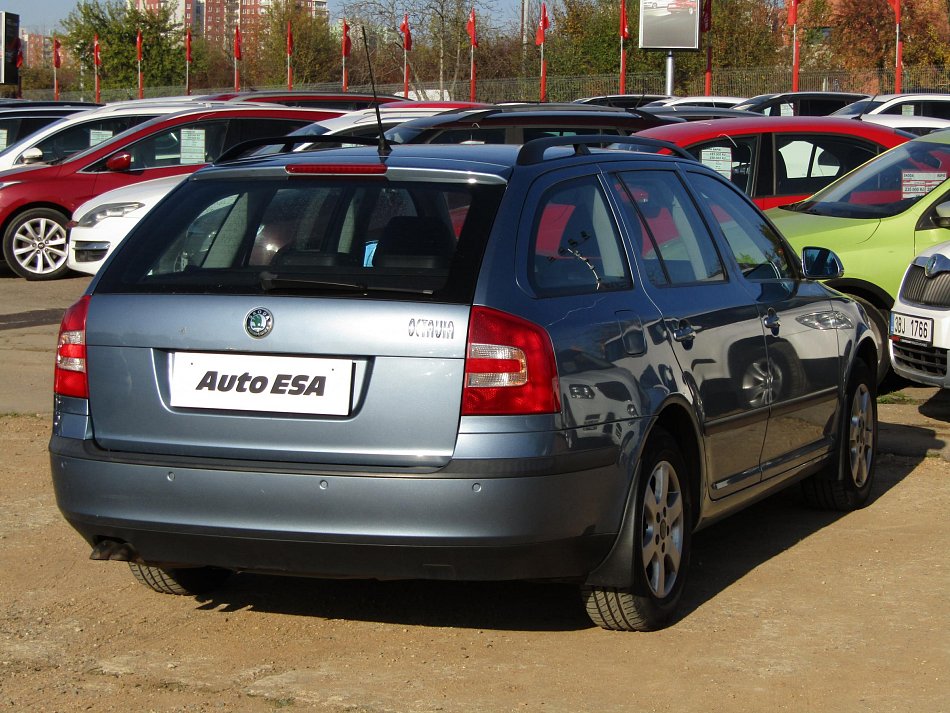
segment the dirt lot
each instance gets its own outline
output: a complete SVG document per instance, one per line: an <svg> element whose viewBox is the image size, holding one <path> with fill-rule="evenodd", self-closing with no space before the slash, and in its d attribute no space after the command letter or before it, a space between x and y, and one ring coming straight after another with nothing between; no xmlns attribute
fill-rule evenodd
<svg viewBox="0 0 950 713"><path fill-rule="evenodd" d="M6 382L0 386L0 665L0 709L23 711L271 711L276 709L362 712L641 711L894 711L924 713L950 710L950 462L950 397L933 389L904 388L884 396L878 478L870 506L846 516L807 510L791 490L697 535L683 618L668 630L650 634L610 634L589 625L574 589L563 585L339 582L239 575L212 597L186 598L158 595L135 583L125 564L88 561L89 549L59 516L50 486L46 450L49 428L51 364L58 315L87 284L84 279L37 285L0 274L0 353Z"/></svg>

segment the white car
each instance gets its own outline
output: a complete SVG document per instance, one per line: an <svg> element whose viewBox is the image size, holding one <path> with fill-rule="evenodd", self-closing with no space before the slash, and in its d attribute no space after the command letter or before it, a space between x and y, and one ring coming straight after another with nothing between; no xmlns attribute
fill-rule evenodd
<svg viewBox="0 0 950 713"><path fill-rule="evenodd" d="M899 94L876 95L872 97L856 101L835 111L832 115L850 117L868 114L877 114L903 116L930 117L945 119L950 119L950 93L905 93Z"/></svg>
<svg viewBox="0 0 950 713"><path fill-rule="evenodd" d="M69 248L67 263L71 270L91 274L95 274L115 248L131 231L143 216L175 187L189 176L175 175L128 185L102 194L91 199L77 208L69 225Z"/></svg>
<svg viewBox="0 0 950 713"><path fill-rule="evenodd" d="M725 108L731 108L740 103L746 101L746 98L726 96L684 96L682 97L672 97L651 102L644 106L649 108L658 107L691 106Z"/></svg>
<svg viewBox="0 0 950 713"><path fill-rule="evenodd" d="M118 102L76 113L52 123L33 133L22 140L7 147L0 154L0 171L28 164L56 162L96 145L134 126L161 115L181 111L185 108L225 104L221 102L186 102L182 100L133 100L126 102Z"/></svg>
<svg viewBox="0 0 950 713"><path fill-rule="evenodd" d="M893 114L863 114L856 118L869 123L873 123L909 132L919 136L946 129L950 129L950 118L944 119L934 117L915 115L906 116Z"/></svg>
<svg viewBox="0 0 950 713"><path fill-rule="evenodd" d="M950 375L948 371L948 350L950 346L950 241L926 249L916 257L905 273L897 299L891 311L889 348L892 367L898 375L918 383L950 389ZM944 210L948 215L939 215L937 221L944 221L950 227L950 210Z"/></svg>

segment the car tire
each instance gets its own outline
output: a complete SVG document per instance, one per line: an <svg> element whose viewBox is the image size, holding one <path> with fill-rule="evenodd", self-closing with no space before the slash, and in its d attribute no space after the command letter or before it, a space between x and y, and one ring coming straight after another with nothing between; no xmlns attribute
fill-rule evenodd
<svg viewBox="0 0 950 713"><path fill-rule="evenodd" d="M862 360L857 360L853 367L839 421L837 453L831 464L802 482L802 489L806 502L810 505L824 509L851 511L864 506L869 499L876 467L877 419L876 386L871 370Z"/></svg>
<svg viewBox="0 0 950 713"><path fill-rule="evenodd" d="M8 265L16 274L29 280L37 281L58 279L70 272L67 263L68 253L67 216L57 210L46 208L33 208L16 215L8 226L3 237L3 256Z"/></svg>
<svg viewBox="0 0 950 713"><path fill-rule="evenodd" d="M876 383L880 384L890 371L890 363L888 346L889 336L889 315L886 310L882 310L864 299L853 296L851 297L864 308L868 316L869 323L877 343L878 350L878 362L876 372Z"/></svg>
<svg viewBox="0 0 950 713"><path fill-rule="evenodd" d="M230 570L211 567L179 568L165 568L129 562L129 566L137 581L157 592L165 594L182 595L194 595L210 591L217 588L233 574Z"/></svg>
<svg viewBox="0 0 950 713"><path fill-rule="evenodd" d="M684 587L689 565L692 520L686 463L675 440L667 431L659 427L654 430L644 450L634 507L634 531L633 588L621 588L584 585L582 592L587 612L593 622L604 629L630 631L650 631L662 628L673 618Z"/></svg>

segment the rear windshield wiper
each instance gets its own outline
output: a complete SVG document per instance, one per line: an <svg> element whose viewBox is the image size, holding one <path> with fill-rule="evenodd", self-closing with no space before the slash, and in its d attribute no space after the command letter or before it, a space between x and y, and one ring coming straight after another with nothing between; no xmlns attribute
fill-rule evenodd
<svg viewBox="0 0 950 713"><path fill-rule="evenodd" d="M416 294L423 295L432 295L434 290L402 287L388 287L352 282L332 281L306 276L282 276L265 270L260 275L260 284L263 290L270 291L285 289L319 290L358 293L381 292Z"/></svg>

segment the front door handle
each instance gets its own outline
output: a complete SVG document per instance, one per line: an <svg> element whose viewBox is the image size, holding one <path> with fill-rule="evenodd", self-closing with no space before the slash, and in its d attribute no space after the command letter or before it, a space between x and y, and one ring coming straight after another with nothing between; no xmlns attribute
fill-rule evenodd
<svg viewBox="0 0 950 713"><path fill-rule="evenodd" d="M763 323L766 329L775 332L780 328L780 318L773 308L769 308L767 314L763 319Z"/></svg>
<svg viewBox="0 0 950 713"><path fill-rule="evenodd" d="M671 334L673 339L678 342L685 342L694 339L698 331L689 321L684 319L679 321L671 330Z"/></svg>

